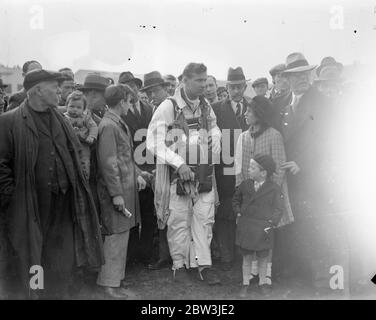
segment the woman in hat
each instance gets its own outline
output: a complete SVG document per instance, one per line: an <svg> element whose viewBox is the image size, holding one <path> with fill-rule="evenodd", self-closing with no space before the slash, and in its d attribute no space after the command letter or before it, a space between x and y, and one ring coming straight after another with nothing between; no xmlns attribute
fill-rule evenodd
<svg viewBox="0 0 376 320"><path fill-rule="evenodd" d="M284 199L284 208L282 217L277 228L288 225L294 221L289 199L286 179L285 175L285 171L281 169L281 165L285 163L286 158L283 140L281 133L275 129L271 127L270 122L273 107L271 103L267 98L260 96L255 96L249 105L245 114L246 120L250 126L248 130L242 133L239 137L236 148L235 157L236 181L236 186L238 186L245 180L249 178L249 170L250 160L257 154L267 154L271 156L276 164L276 168L275 172L271 178L277 185L281 186ZM272 252L270 251L268 256L267 275L268 279L266 284L271 285ZM257 261L255 259L252 265L252 273L249 278L256 280L258 273Z"/></svg>

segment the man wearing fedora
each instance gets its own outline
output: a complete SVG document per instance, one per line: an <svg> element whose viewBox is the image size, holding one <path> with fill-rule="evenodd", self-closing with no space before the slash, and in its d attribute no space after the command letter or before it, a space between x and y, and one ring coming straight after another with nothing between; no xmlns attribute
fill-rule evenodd
<svg viewBox="0 0 376 320"><path fill-rule="evenodd" d="M173 97L165 100L156 110L150 123L147 138L147 148L157 157L155 192L155 202L158 225L161 229L167 224L167 236L170 253L173 261L173 279L188 284L190 280L185 268L197 268L200 279L211 285L218 284L220 280L215 271L211 268L212 264L210 247L212 238L212 228L214 221L214 207L215 195L213 185L213 167L210 155L218 155L220 148L221 133L216 123L216 117L209 103L204 97L207 75L207 67L201 63L190 63L184 68L182 84L176 91ZM176 143L168 143L172 135L177 138ZM209 156L205 160L200 157L205 153ZM199 149L199 153L191 151Z"/></svg>
<svg viewBox="0 0 376 320"><path fill-rule="evenodd" d="M228 98L223 101L213 104L213 109L217 118L217 125L221 130L223 135L229 135L228 139L222 138L222 151L220 159L220 163L215 166L215 173L220 204L218 208L215 220L216 241L219 245L219 248L223 270L227 271L231 269L235 251L235 245L236 217L232 208L232 198L235 191L235 176L234 165L235 145L240 133L248 129L248 125L245 119L245 113L247 109L248 103L244 97L244 93L247 87L247 81L244 75L242 68L229 68L227 79L227 87L229 94Z"/></svg>
<svg viewBox="0 0 376 320"><path fill-rule="evenodd" d="M67 288L73 281L72 276L76 267L84 267L99 268L103 262L103 251L98 218L90 189L82 170L79 151L80 144L72 128L56 108L58 101L58 81L62 78L60 73L44 70L35 70L26 74L23 84L28 97L19 107L0 116L0 201L3 213L6 218L10 241L18 259L15 268L25 294L39 294L38 290L30 290L30 268L35 265L43 267L45 289L42 293L49 297L64 296Z"/></svg>
<svg viewBox="0 0 376 320"><path fill-rule="evenodd" d="M129 250L128 256L131 262L138 261L147 266L152 262L153 254L153 235L156 228L156 224L154 210L154 195L150 184L151 180L152 172L155 168L154 163L148 163L145 159L153 159L152 155L148 157L145 143L146 139L146 132L152 117L153 109L151 105L142 101L138 97L138 92L142 89L143 83L141 79L137 78L129 71L125 71L120 74L118 82L121 84L125 84L132 88L135 93L132 107L126 115L122 115L122 118L129 128L133 144L135 163L143 173L143 176L148 183L147 187L143 190L139 192L140 209L141 219L141 232L139 232L139 225L137 225L130 231ZM150 78L154 84L155 77L155 73L151 75L149 73L145 80L150 84Z"/></svg>
<svg viewBox="0 0 376 320"><path fill-rule="evenodd" d="M158 71L153 71L144 75L144 86L139 91L146 92L149 98L149 100L153 105L155 109L169 96L168 89L171 85L171 84L163 79L161 75Z"/></svg>
<svg viewBox="0 0 376 320"><path fill-rule="evenodd" d="M144 75L144 85L141 91L146 92L148 96L152 102L153 106L153 112L157 109L160 104L169 96L168 90L171 89L171 83L163 79L161 75L158 71L153 71ZM158 233L159 253L158 260L154 263L149 264L148 267L151 270L157 270L167 266L171 264L171 258L169 252L167 240L167 226L162 229L158 229ZM149 257L151 252L152 240L149 244ZM155 165L149 168L148 173L155 169ZM152 229L150 228L148 237L152 237ZM153 192L151 199L154 204L154 194ZM154 217L154 209L152 213ZM150 123L151 118L150 116L149 121ZM142 203L141 206L142 209ZM155 224L156 227L156 221Z"/></svg>
<svg viewBox="0 0 376 320"><path fill-rule="evenodd" d="M328 109L327 101L312 83L312 72L316 67L308 63L303 54L299 53L291 53L286 60L286 69L283 73L289 80L292 92L292 98L290 104L286 107L283 122L283 129L288 162L280 168L294 172L297 166L301 170L296 174L287 174L290 198L295 220L294 224L287 226L279 240L284 245L287 240L288 246L279 250L281 261L285 260L289 269L298 276L312 281L312 285L316 286L320 274L328 274L329 270L322 270L319 261L324 261L329 258L325 254L329 244L325 242L326 226L333 225L328 214L332 211L336 204L330 201L330 195L327 191L327 177L323 174L327 153L324 147L324 140L329 138L329 128L326 128Z"/></svg>

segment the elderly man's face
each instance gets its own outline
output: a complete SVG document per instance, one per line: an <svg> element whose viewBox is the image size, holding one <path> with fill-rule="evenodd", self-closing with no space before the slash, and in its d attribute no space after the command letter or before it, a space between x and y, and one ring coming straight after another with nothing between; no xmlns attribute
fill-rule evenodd
<svg viewBox="0 0 376 320"><path fill-rule="evenodd" d="M74 82L71 80L67 80L63 81L60 87L61 91L61 96L64 101L66 101L67 97L73 92L74 88Z"/></svg>
<svg viewBox="0 0 376 320"><path fill-rule="evenodd" d="M300 95L305 93L310 88L311 84L311 71L302 71L304 72L288 73L288 78L291 88L291 89L295 94Z"/></svg>
<svg viewBox="0 0 376 320"><path fill-rule="evenodd" d="M105 106L106 104L104 96L104 92L99 91L95 90L91 90L84 93L88 101L88 109L93 110L102 110Z"/></svg>
<svg viewBox="0 0 376 320"><path fill-rule="evenodd" d="M227 89L229 93L230 99L235 102L239 102L243 99L244 93L247 87L247 86L245 82L240 84L227 84Z"/></svg>
<svg viewBox="0 0 376 320"><path fill-rule="evenodd" d="M57 81L47 81L39 84L39 91L41 99L44 103L46 105L50 107L56 107L58 104L58 95L60 91Z"/></svg>
<svg viewBox="0 0 376 320"><path fill-rule="evenodd" d="M216 84L213 78L212 77L208 77L206 83L205 96L209 101L213 101L217 96L217 91L216 93L217 88Z"/></svg>
<svg viewBox="0 0 376 320"><path fill-rule="evenodd" d="M256 95L261 96L265 96L267 92L268 88L268 85L266 83L263 83L259 84L254 87L254 92L255 90Z"/></svg>

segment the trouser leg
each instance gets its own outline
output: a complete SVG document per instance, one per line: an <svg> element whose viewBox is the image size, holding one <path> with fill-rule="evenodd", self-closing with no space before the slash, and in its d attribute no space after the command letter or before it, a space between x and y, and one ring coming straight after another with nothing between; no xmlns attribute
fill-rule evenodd
<svg viewBox="0 0 376 320"><path fill-rule="evenodd" d="M194 260L191 259L191 266L211 266L212 264L210 246L212 238L212 229L214 222L214 191L212 191L205 193L200 194L197 201L194 203L191 230L193 242L192 251L191 257L194 257Z"/></svg>
<svg viewBox="0 0 376 320"><path fill-rule="evenodd" d="M161 260L165 261L171 259L168 245L167 238L167 225L164 229L160 230L159 231L159 260Z"/></svg>
<svg viewBox="0 0 376 320"><path fill-rule="evenodd" d="M126 261L128 244L129 236L129 231L122 232L122 233L105 236L103 247L104 250L105 264L102 266L97 279L97 284L101 286L119 287L121 283L125 276Z"/></svg>
<svg viewBox="0 0 376 320"><path fill-rule="evenodd" d="M178 269L184 266L189 267L189 253L190 243L192 238L190 229L192 216L192 202L189 196L180 196L176 194L176 183L171 185L170 190L170 204L169 202L170 215L167 222L167 239L171 257L173 261L173 269Z"/></svg>
<svg viewBox="0 0 376 320"><path fill-rule="evenodd" d="M234 220L224 219L217 219L216 222L217 233L217 237L219 245L221 260L223 262L232 262L234 258L235 250L236 225L236 223Z"/></svg>

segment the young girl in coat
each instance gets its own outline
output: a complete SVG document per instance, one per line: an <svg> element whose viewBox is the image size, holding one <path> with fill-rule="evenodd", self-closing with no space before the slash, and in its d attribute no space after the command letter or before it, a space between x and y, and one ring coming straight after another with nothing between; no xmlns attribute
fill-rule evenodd
<svg viewBox="0 0 376 320"><path fill-rule="evenodd" d="M237 216L236 244L240 247L243 257L243 263L242 267L243 275L243 285L240 294L241 297L246 297L252 274L252 261L255 253L257 257L259 275L259 286L262 294L269 294L271 290L271 280L267 275L267 261L269 250L273 248L273 228L277 226L282 214L283 208L283 196L281 192L281 188L270 179L276 169L276 165L271 155L259 154L252 158L250 162L249 173L250 179L244 180L237 188L233 197L233 206L234 212Z"/></svg>

